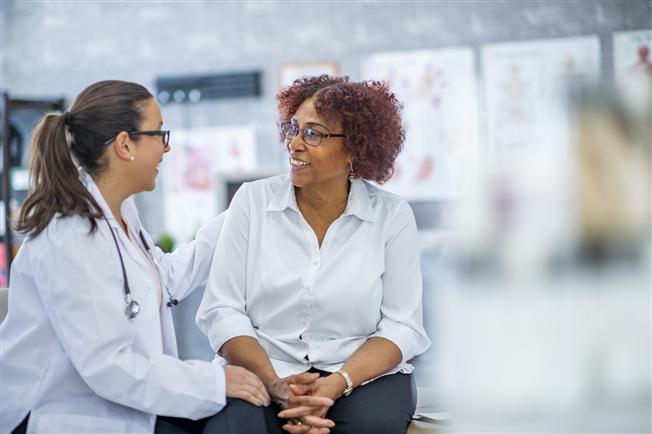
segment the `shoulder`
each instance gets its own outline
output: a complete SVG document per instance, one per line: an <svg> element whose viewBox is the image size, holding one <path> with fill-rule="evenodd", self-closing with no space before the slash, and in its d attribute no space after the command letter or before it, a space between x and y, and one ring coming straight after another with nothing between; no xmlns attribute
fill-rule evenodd
<svg viewBox="0 0 652 434"><path fill-rule="evenodd" d="M390 216L398 212L412 214L412 210L406 199L394 193L385 190L367 181L361 181L363 182L368 194L371 206L377 214L388 216Z"/></svg>
<svg viewBox="0 0 652 434"><path fill-rule="evenodd" d="M24 245L31 253L31 258L42 257L46 257L53 254L59 255L70 253L72 249L79 249L82 251L91 247L101 235L102 220L97 220L98 227L95 232L91 232L91 225L88 219L77 215L67 216L57 215L39 235L26 241Z"/></svg>
<svg viewBox="0 0 652 434"><path fill-rule="evenodd" d="M281 191L287 190L290 180L289 174L283 174L275 176L243 183L236 193L236 196L240 196L241 201L243 196L245 197L250 201L257 204L266 203Z"/></svg>
<svg viewBox="0 0 652 434"><path fill-rule="evenodd" d="M246 188L250 194L275 194L280 189L286 187L290 179L289 174L282 174L245 183L244 182L241 188Z"/></svg>

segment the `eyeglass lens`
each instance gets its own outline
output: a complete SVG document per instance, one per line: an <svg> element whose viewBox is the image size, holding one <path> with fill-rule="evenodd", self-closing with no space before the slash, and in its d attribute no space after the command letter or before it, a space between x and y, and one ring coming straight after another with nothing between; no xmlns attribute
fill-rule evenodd
<svg viewBox="0 0 652 434"><path fill-rule="evenodd" d="M285 134L286 140L290 140L300 133L298 132L302 132L302 138L306 144L313 146L317 146L322 142L323 134L316 130L310 127L305 128L301 129L296 123L288 123L283 125L283 130Z"/></svg>

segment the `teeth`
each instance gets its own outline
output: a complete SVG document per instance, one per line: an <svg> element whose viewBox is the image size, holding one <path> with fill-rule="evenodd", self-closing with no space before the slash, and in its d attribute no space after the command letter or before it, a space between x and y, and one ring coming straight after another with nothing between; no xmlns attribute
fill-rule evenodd
<svg viewBox="0 0 652 434"><path fill-rule="evenodd" d="M291 158L290 161L293 166L308 166L310 163L305 162Z"/></svg>

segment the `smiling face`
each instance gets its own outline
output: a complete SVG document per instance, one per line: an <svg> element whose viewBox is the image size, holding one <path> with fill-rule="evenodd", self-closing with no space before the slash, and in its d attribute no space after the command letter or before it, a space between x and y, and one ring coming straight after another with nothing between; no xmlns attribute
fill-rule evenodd
<svg viewBox="0 0 652 434"><path fill-rule="evenodd" d="M285 143L290 156L292 182L297 187L322 188L347 181L349 170L349 155L344 145L344 137L324 137L319 146L308 146L303 139L303 129L302 131L290 140L286 139ZM298 108L291 121L297 125L300 129L311 128L324 135L344 133L339 122L328 120L318 115L314 106L312 98L308 98Z"/></svg>
<svg viewBox="0 0 652 434"><path fill-rule="evenodd" d="M139 191L152 191L155 187L155 181L159 171L159 165L162 160L164 153L169 152L170 148L166 147L161 136L139 135L133 135L132 139L136 144L136 150L134 154L134 160L131 162L134 169L132 172ZM139 131L156 131L161 130L163 124L161 112L157 102L152 98L146 102L142 110L142 121L139 127Z"/></svg>

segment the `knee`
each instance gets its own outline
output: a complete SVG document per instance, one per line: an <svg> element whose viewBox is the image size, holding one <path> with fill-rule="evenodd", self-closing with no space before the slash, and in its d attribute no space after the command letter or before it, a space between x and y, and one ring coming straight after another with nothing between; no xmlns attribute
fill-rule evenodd
<svg viewBox="0 0 652 434"><path fill-rule="evenodd" d="M204 434L239 434L262 433L266 432L263 409L243 400L237 399L229 399L226 406L218 413L209 419L203 431Z"/></svg>
<svg viewBox="0 0 652 434"><path fill-rule="evenodd" d="M261 407L256 406L244 400L236 398L227 398L227 404L224 408L224 410L235 412L243 413L256 414L260 413Z"/></svg>
<svg viewBox="0 0 652 434"><path fill-rule="evenodd" d="M402 434L406 433L411 417L409 414L401 415L391 412L379 412L372 414L360 415L356 418L355 427L353 431L358 434Z"/></svg>

